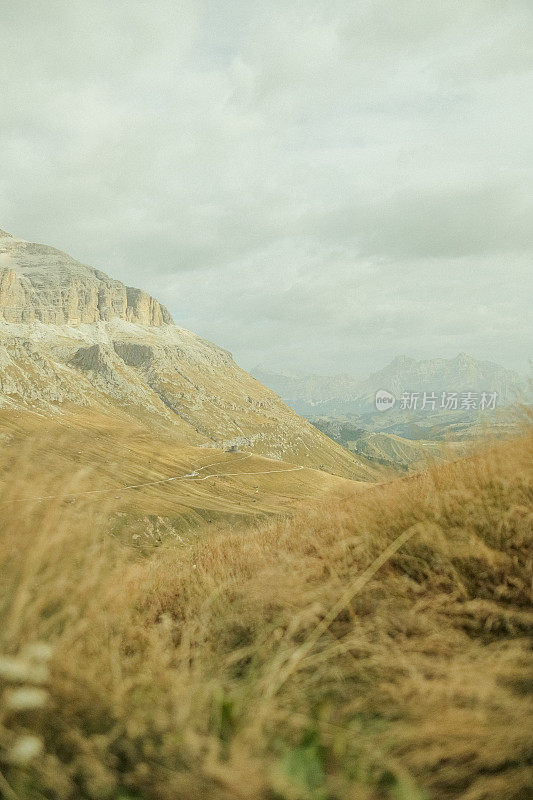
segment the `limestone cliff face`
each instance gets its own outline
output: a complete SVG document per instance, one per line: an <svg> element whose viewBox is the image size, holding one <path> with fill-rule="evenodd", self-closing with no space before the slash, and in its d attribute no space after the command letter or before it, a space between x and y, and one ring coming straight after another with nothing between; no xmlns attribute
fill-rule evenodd
<svg viewBox="0 0 533 800"><path fill-rule="evenodd" d="M172 319L166 308L144 291L127 286L51 247L27 242L0 231L0 320L15 323L29 323L37 321L45 323L64 324L92 323L119 319L147 326L159 326L172 324Z"/></svg>

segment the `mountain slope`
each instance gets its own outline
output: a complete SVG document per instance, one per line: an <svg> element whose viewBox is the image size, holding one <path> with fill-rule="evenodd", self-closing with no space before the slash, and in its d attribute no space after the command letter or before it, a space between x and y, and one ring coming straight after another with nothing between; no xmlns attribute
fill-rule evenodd
<svg viewBox="0 0 533 800"><path fill-rule="evenodd" d="M399 436L391 432L375 432L362 427L368 420L369 414L345 419L325 417L310 418L316 427L337 442L352 452L369 459L373 462L404 470L419 470L427 467L427 463L458 457L468 452L470 442L430 440L420 438L416 439Z"/></svg>
<svg viewBox="0 0 533 800"><path fill-rule="evenodd" d="M11 483L10 497L16 503L44 502L53 506L92 502L95 508L112 507L111 524L113 536L129 546L152 548L166 542L180 543L206 533L211 522L237 529L275 515L291 515L303 502L307 506L317 503L330 491L365 490L371 484L354 482L319 470L270 459L248 452L225 452L186 445L176 426L157 430L131 419L103 414L84 408L77 414L43 417L29 412L0 410L0 486Z"/></svg>
<svg viewBox="0 0 533 800"><path fill-rule="evenodd" d="M160 428L171 427L184 444L225 449L243 447L260 455L318 468L349 478L370 479L375 473L364 460L354 457L294 413L277 396L237 366L228 352L175 325L165 308L147 294L121 284L49 247L34 245L5 235L1 236L0 311L4 321L0 322L0 407L48 415L78 413L80 408L136 420ZM15 310L21 321L13 321Z"/></svg>

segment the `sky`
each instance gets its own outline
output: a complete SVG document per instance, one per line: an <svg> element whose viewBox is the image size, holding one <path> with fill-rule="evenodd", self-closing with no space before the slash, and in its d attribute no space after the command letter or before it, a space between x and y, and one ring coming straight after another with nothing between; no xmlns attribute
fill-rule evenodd
<svg viewBox="0 0 533 800"><path fill-rule="evenodd" d="M169 308L176 322L230 350L241 366L363 376L403 353L416 358L453 357L460 351L526 370L533 338L530 307L533 294L533 3L529 0L329 0L29 0L14 4L3 2L0 30L0 227L21 238L53 245L129 284L146 289Z"/></svg>

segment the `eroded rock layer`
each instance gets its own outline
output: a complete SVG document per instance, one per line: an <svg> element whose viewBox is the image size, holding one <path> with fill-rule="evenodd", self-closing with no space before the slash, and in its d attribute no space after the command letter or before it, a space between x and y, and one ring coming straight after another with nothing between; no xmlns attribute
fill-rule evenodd
<svg viewBox="0 0 533 800"><path fill-rule="evenodd" d="M98 270L83 264L58 250L44 245L27 242L0 231L0 320L15 323L31 323L36 321L58 325L69 324L92 323L119 319L147 326L160 326L173 323L168 310L151 296L140 289L129 287Z"/></svg>

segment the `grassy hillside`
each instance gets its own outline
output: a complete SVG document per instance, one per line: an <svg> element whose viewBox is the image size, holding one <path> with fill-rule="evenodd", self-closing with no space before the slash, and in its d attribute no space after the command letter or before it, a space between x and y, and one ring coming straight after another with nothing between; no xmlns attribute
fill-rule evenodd
<svg viewBox="0 0 533 800"><path fill-rule="evenodd" d="M278 519L251 530L221 529L196 541L164 543L148 557L108 536L115 494L68 502L63 496L86 486L86 473L67 464L67 472L52 482L30 462L32 451L19 453L0 487L0 577L3 588L0 610L0 676L3 704L0 714L0 791L6 799L124 800L523 800L531 787L531 625L532 437L528 435L470 459L436 467L423 474L364 489L345 482L297 517ZM47 501L15 502L26 495L62 494Z"/></svg>
<svg viewBox="0 0 533 800"><path fill-rule="evenodd" d="M443 461L466 455L469 450L474 450L476 446L475 440L460 442L451 442L415 439L409 439L390 433L368 431L355 424L344 421L322 417L311 420L317 428L347 449L375 465L381 465L398 471L418 471L426 466L429 461ZM479 436L479 442L483 440Z"/></svg>
<svg viewBox="0 0 533 800"><path fill-rule="evenodd" d="M230 354L190 332L176 326L148 327L116 320L112 322L77 326L0 324L0 408L17 413L37 412L43 416L78 424L87 415L110 418L130 427L145 426L193 447L210 447L223 450L232 446L250 451L262 457L282 460L357 480L372 480L376 472L364 460L347 452L284 404L280 398L237 366Z"/></svg>
<svg viewBox="0 0 533 800"><path fill-rule="evenodd" d="M318 470L291 463L266 458L244 451L229 452L219 449L196 447L184 443L179 432L151 429L127 418L96 413L65 417L68 423L36 415L0 411L0 480L25 472L25 481L13 488L13 498L19 502L41 496L71 504L79 503L90 504L112 503L113 509L110 518L114 534L122 541L139 546L155 546L168 539L179 541L205 531L206 524L223 523L241 527L273 515L292 513L301 502L315 502L332 489L354 485L349 481Z"/></svg>
<svg viewBox="0 0 533 800"><path fill-rule="evenodd" d="M375 465L387 466L398 471L417 471L425 467L428 461L448 460L466 455L488 441L508 438L518 435L522 426L525 408L514 406L476 414L465 412L443 412L413 415L407 411L390 411L385 414L379 412L339 417L317 416L308 418L317 428L345 448Z"/></svg>

